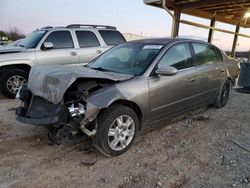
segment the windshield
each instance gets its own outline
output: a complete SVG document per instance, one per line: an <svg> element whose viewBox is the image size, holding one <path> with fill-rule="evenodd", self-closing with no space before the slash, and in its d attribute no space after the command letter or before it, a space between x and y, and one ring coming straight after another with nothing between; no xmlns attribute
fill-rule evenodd
<svg viewBox="0 0 250 188"><path fill-rule="evenodd" d="M151 44L150 45L141 43L125 43L127 44L122 44L115 47L111 49L102 55L100 56L91 63L86 66L96 70L114 72L118 73L134 75L141 75L153 61L163 47L163 45Z"/></svg>
<svg viewBox="0 0 250 188"><path fill-rule="evenodd" d="M38 30L36 31L35 31L30 34L17 45L19 46L29 48L35 48L39 42L45 34L48 31L44 30Z"/></svg>

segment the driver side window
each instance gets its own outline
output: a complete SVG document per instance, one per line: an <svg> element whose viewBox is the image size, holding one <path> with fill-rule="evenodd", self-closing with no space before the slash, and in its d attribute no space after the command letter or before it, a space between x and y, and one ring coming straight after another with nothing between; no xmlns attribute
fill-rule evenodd
<svg viewBox="0 0 250 188"><path fill-rule="evenodd" d="M49 35L44 42L52 42L54 46L54 49L59 49L74 48L73 40L72 39L71 35L69 31L55 31L49 34Z"/></svg>
<svg viewBox="0 0 250 188"><path fill-rule="evenodd" d="M158 68L160 68L163 66L170 66L174 67L178 70L180 70L192 67L194 66L193 63L191 54L190 49L188 43L181 43L173 46L165 53L161 59L158 64Z"/></svg>

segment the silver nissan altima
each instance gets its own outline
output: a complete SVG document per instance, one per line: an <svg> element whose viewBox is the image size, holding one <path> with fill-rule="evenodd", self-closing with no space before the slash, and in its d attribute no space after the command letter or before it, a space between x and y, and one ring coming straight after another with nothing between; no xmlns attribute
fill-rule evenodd
<svg viewBox="0 0 250 188"><path fill-rule="evenodd" d="M21 106L16 109L17 120L24 123L45 126L49 131L50 138L58 144L64 139L76 135L81 132L92 137L94 146L103 154L107 156L115 156L123 153L129 149L140 130L150 124L164 120L198 107L202 105L212 105L219 108L224 107L228 100L230 87L238 76L238 65L233 59L229 59L223 52L213 45L198 40L159 38L134 41L122 44L114 47L84 67L52 66L33 66L30 72L28 85L18 92L17 97L22 101Z"/></svg>

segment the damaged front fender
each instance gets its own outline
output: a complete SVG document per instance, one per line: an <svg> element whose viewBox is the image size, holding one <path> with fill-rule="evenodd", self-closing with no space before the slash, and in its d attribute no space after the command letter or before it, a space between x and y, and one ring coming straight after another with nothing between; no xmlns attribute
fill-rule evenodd
<svg viewBox="0 0 250 188"><path fill-rule="evenodd" d="M126 99L116 86L115 82L103 83L103 87L99 86L97 82L89 81L82 81L71 86L65 94L64 99L57 104L55 104L41 97L33 95L31 91L26 87L21 90L20 99L23 101L21 106L16 110L17 120L23 123L37 125L49 126L62 127L65 125L73 124L75 128L76 127L89 136L93 136L95 133L96 124L92 130L86 128L87 125L94 122L98 115L101 109L109 107L115 100ZM80 92L76 91L80 89ZM90 93L93 90L95 92ZM93 89L96 87L96 90Z"/></svg>
<svg viewBox="0 0 250 188"><path fill-rule="evenodd" d="M89 136L93 136L94 135L96 131L95 129L93 131L95 132L90 132L87 130L86 129L85 125L86 125L91 122L92 122L96 119L98 115L101 110L107 108L114 102L118 100L125 99L125 95L124 97L121 92L115 87L115 84L107 88L99 90L94 94L86 98L86 109L85 116L80 126L81 130ZM99 125L95 124L95 128Z"/></svg>

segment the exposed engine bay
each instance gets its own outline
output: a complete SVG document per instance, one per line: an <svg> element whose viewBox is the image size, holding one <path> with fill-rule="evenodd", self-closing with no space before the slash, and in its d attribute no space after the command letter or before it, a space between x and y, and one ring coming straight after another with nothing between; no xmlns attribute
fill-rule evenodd
<svg viewBox="0 0 250 188"><path fill-rule="evenodd" d="M55 104L46 100L41 97L33 95L27 86L25 86L20 90L19 95L19 99L22 101L21 106L16 109L17 119L18 121L29 124L45 126L50 132L51 136L55 142L59 143L66 137L70 137L77 134L81 131L89 136L93 136L96 132L95 127L96 127L96 123L95 119L100 109L97 108L87 102L87 98L93 93L101 89L109 86L114 84L114 82L109 80L97 79L96 80L90 79L80 80L77 81L69 87L64 95L63 99L59 104Z"/></svg>
<svg viewBox="0 0 250 188"><path fill-rule="evenodd" d="M79 67L53 66L48 67L46 66L37 65L32 67L30 72L28 85L21 88L17 95L21 101L21 106L16 109L17 121L28 124L45 126L50 132L54 134L58 143L65 137L75 135L80 131L90 136L96 135L96 118L101 109L106 108L109 103L115 99L123 98L123 95L116 86L116 83L127 80L134 77L130 75L108 72L97 71L86 67Z"/></svg>

